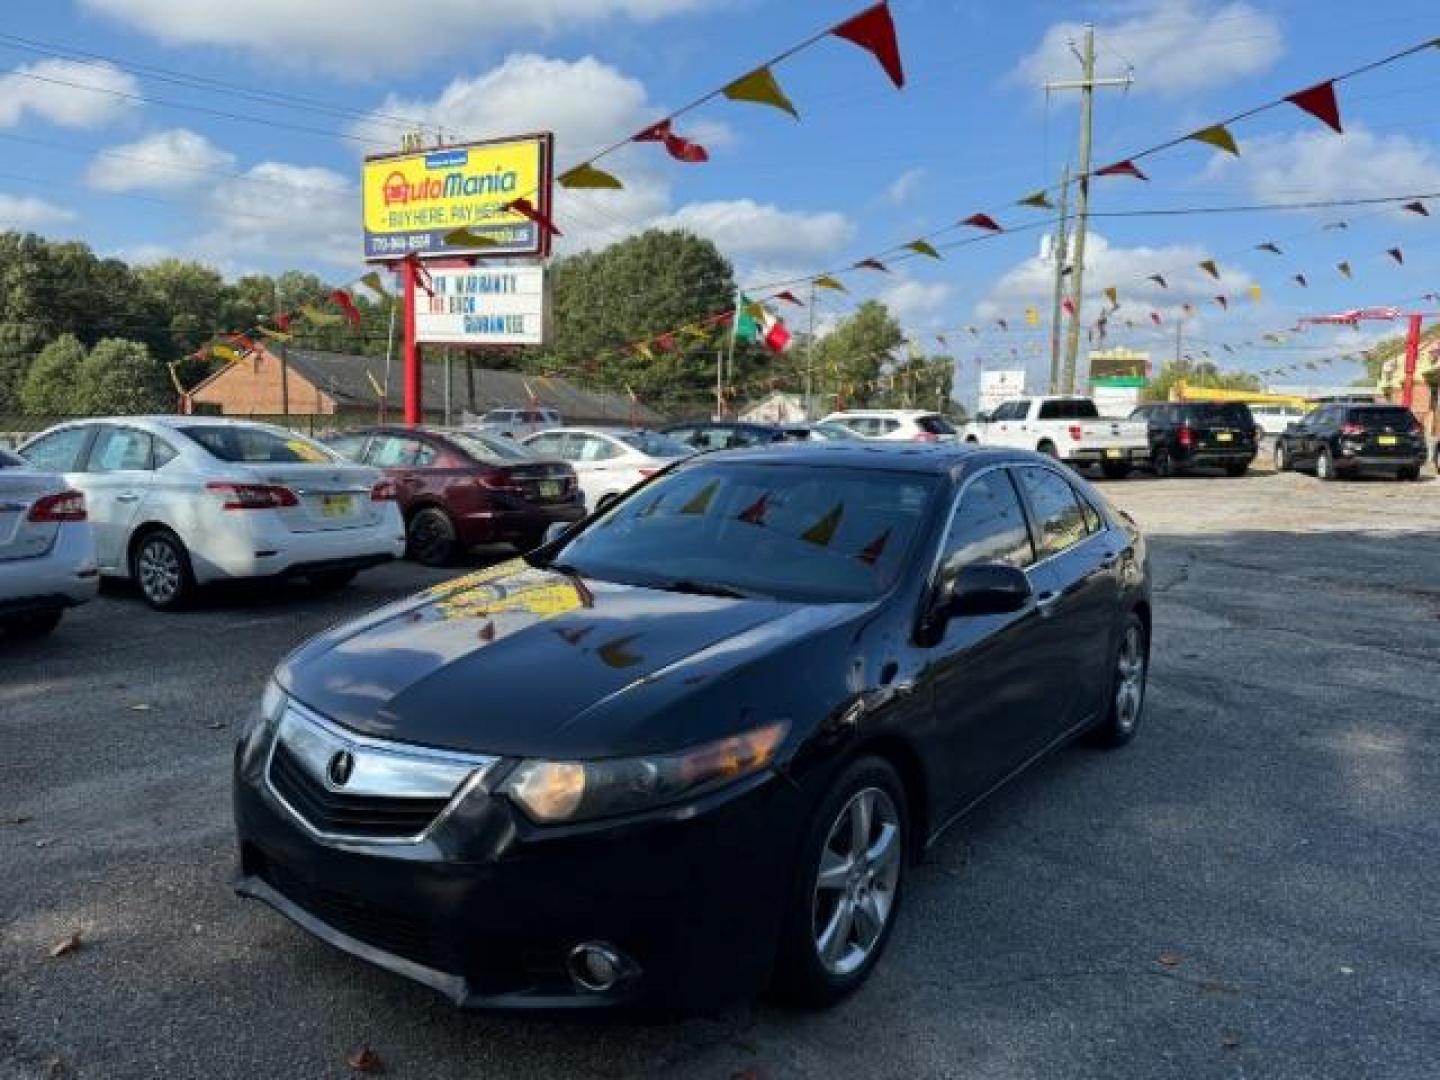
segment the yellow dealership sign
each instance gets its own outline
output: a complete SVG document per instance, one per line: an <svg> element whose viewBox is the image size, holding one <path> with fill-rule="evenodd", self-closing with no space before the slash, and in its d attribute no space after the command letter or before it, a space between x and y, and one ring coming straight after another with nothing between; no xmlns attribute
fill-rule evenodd
<svg viewBox="0 0 1440 1080"><path fill-rule="evenodd" d="M366 259L395 261L414 253L423 256L543 256L549 254L549 235L532 221L504 207L513 200L524 199L547 216L551 208L553 135L544 134L367 158L363 165L362 192ZM459 230L491 242L468 246L446 244L444 237Z"/></svg>

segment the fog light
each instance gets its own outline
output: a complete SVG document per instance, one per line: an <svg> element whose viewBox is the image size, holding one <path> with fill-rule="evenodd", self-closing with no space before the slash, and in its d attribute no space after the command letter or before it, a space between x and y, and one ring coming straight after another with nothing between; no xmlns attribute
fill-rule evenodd
<svg viewBox="0 0 1440 1080"><path fill-rule="evenodd" d="M608 944L597 942L587 942L576 946L569 955L568 966L572 981L582 990L598 993L607 991L636 972L635 966Z"/></svg>

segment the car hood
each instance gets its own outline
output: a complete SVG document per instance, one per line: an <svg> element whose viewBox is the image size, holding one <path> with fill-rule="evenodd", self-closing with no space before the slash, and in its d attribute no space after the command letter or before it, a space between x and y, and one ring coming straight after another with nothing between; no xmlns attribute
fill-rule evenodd
<svg viewBox="0 0 1440 1080"><path fill-rule="evenodd" d="M516 560L457 579L317 637L286 660L278 674L282 685L304 706L365 735L448 749L509 756L598 757L664 751L729 734L755 724L755 703L738 702L724 686L734 673L788 651L871 610L869 604L805 604L768 600L720 598L625 585L539 569Z"/></svg>

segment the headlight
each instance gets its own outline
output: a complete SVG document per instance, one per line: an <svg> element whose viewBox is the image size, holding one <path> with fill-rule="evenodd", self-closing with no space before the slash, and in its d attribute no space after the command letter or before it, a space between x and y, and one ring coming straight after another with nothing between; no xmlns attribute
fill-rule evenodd
<svg viewBox="0 0 1440 1080"><path fill-rule="evenodd" d="M591 761L525 761L513 771L499 790L517 802L531 819L541 824L583 821L644 810L699 795L766 768L772 761L789 727L784 721L678 753L634 758Z"/></svg>

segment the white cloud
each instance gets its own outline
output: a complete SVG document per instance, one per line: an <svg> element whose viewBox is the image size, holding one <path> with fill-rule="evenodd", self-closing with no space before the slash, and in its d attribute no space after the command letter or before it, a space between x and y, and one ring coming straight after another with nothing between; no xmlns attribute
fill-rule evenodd
<svg viewBox="0 0 1440 1080"><path fill-rule="evenodd" d="M109 63L85 63L56 59L49 59L18 67L0 77L0 127L16 127L28 114L61 126L76 128L94 128L113 122L137 106L138 102L117 95L138 95L141 87L132 75Z"/></svg>
<svg viewBox="0 0 1440 1080"><path fill-rule="evenodd" d="M844 214L832 211L809 212L784 210L772 204L762 204L750 199L690 203L653 222L654 227L684 229L711 240L726 256L764 259L789 256L804 259L821 258L842 248L854 238L856 227Z"/></svg>
<svg viewBox="0 0 1440 1080"><path fill-rule="evenodd" d="M174 129L155 133L135 142L100 151L87 170L87 183L98 190L110 192L125 192L142 190L175 191L201 186L213 180L213 172L233 167L235 156L212 145L205 137L187 129Z"/></svg>
<svg viewBox="0 0 1440 1080"><path fill-rule="evenodd" d="M409 0L402 6L341 0L248 0L244 3L198 3L193 0L82 0L82 6L137 28L170 45L218 45L256 50L269 62L318 65L341 76L367 76L377 71L410 70L426 60L473 50L517 34L552 34L621 19L643 23L698 9L711 0Z"/></svg>
<svg viewBox="0 0 1440 1080"><path fill-rule="evenodd" d="M1433 144L1402 134L1378 135L1359 124L1350 124L1343 139L1326 130L1307 130L1288 135L1263 136L1245 141L1240 159L1221 154L1211 161L1207 177L1240 176L1258 198L1276 202L1379 197L1440 191L1440 152Z"/></svg>
<svg viewBox="0 0 1440 1080"><path fill-rule="evenodd" d="M1122 74L1133 63L1136 76L1134 92L1174 97L1207 87L1222 85L1267 69L1283 52L1283 36L1278 20L1242 1L1215 6L1207 0L1147 0L1137 6L1141 12L1112 23L1096 25L1097 73L1104 75ZM1078 77L1078 66L1070 44L1080 42L1085 28L1078 22L1051 24L1038 46L1018 63L1011 79L1039 88L1046 80Z"/></svg>
<svg viewBox="0 0 1440 1080"><path fill-rule="evenodd" d="M0 194L0 229L30 230L74 221L77 216L74 212L37 198Z"/></svg>
<svg viewBox="0 0 1440 1080"><path fill-rule="evenodd" d="M879 299L887 306L902 325L910 328L919 323L927 325L938 325L936 319L952 300L954 292L953 285L941 282L926 283L913 279L903 279L881 292Z"/></svg>
<svg viewBox="0 0 1440 1080"><path fill-rule="evenodd" d="M918 192L925 178L925 172L923 168L916 167L901 173L890 185L885 194L885 199L893 205L900 206L909 202Z"/></svg>
<svg viewBox="0 0 1440 1080"><path fill-rule="evenodd" d="M356 184L347 178L328 169L265 161L239 177L220 183L210 192L204 210L213 225L191 245L197 254L223 264L242 256L286 263L319 261L344 266L359 264L363 256Z"/></svg>

